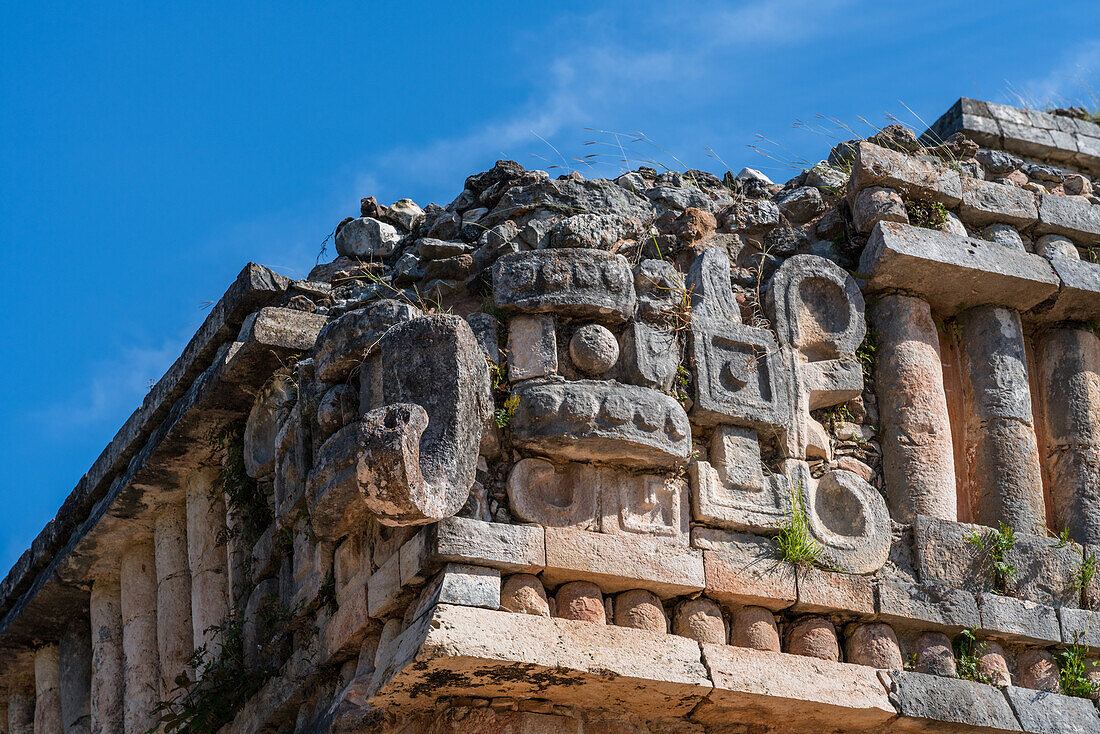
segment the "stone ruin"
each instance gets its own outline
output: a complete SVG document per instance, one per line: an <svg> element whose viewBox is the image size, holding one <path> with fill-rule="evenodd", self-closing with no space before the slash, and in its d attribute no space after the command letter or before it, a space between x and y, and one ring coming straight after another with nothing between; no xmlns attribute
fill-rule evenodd
<svg viewBox="0 0 1100 734"><path fill-rule="evenodd" d="M151 731L626 734L708 732L1097 732L1100 579L1093 574L1100 549L1100 197L1100 126L1083 119L961 99L920 138L898 125L844 144L781 187L749 168L736 176L640 169L606 181L528 171L507 160L471 178L448 207L363 200L361 214L336 228L337 259L294 281L250 263L0 585L0 724L10 734L144 734Z"/></svg>

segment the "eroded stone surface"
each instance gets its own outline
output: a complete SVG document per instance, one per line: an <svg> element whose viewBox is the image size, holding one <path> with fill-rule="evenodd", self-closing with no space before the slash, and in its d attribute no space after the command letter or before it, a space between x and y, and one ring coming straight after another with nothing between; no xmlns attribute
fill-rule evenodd
<svg viewBox="0 0 1100 734"><path fill-rule="evenodd" d="M498 261L493 274L493 289L496 305L504 309L526 313L545 313L552 312L581 317L600 317L615 321L625 321L633 314L635 302L634 276L624 257L599 250L563 248L510 254Z"/></svg>

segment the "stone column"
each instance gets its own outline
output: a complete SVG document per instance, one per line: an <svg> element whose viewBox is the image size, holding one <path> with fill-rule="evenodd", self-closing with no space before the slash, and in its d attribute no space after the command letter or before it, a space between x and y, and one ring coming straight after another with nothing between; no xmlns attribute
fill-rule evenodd
<svg viewBox="0 0 1100 734"><path fill-rule="evenodd" d="M1038 343L1038 372L1042 407L1045 462L1051 498L1051 526L1057 532L1066 527L1071 538L1082 544L1100 544L1100 339L1089 329L1070 327L1051 329L1042 334Z"/></svg>
<svg viewBox="0 0 1100 734"><path fill-rule="evenodd" d="M91 734L124 734L124 718L123 714L125 693L124 678L123 633L119 580L114 578L98 579L93 583L90 596L90 609L92 656L92 671L90 692Z"/></svg>
<svg viewBox="0 0 1100 734"><path fill-rule="evenodd" d="M911 523L918 514L953 521L957 519L956 481L952 443L937 331L929 305L921 299L900 295L887 295L873 305L872 314L876 343L876 384L883 431L882 440L884 478L891 514L898 522Z"/></svg>
<svg viewBox="0 0 1100 734"><path fill-rule="evenodd" d="M154 539L157 586L157 636L160 672L160 693L163 698L175 688L177 676L185 671L193 651L193 633L191 603L191 576L188 557L185 507L181 505L165 509L155 520Z"/></svg>
<svg viewBox="0 0 1100 734"><path fill-rule="evenodd" d="M7 705L8 725L8 734L34 734L35 704L35 693L33 685L29 683L12 686L9 690Z"/></svg>
<svg viewBox="0 0 1100 734"><path fill-rule="evenodd" d="M192 582L191 596L193 635L193 644L196 649L205 644L210 654L218 654L219 643L209 631L224 622L228 612L228 564L226 546L226 513L224 499L215 489L216 470L204 467L187 478L186 498L188 556Z"/></svg>
<svg viewBox="0 0 1100 734"><path fill-rule="evenodd" d="M159 700L159 662L156 613L157 601L154 547L152 541L143 541L125 549L121 561L121 607L123 628L124 678L125 683L124 724L125 734L143 734L156 723L155 707Z"/></svg>
<svg viewBox="0 0 1100 734"><path fill-rule="evenodd" d="M34 658L35 696L34 734L64 734L64 729L62 721L59 661L59 648L57 644L48 644L36 650Z"/></svg>
<svg viewBox="0 0 1100 734"><path fill-rule="evenodd" d="M92 670L92 652L90 623L83 617L73 622L64 632L60 640L60 687L62 722L66 734L90 734L90 690Z"/></svg>
<svg viewBox="0 0 1100 734"><path fill-rule="evenodd" d="M964 311L959 317L963 387L966 400L966 431L965 442L969 485L977 523L995 528L1002 521L1019 531L1036 532L1037 526L1045 527L1045 510L1022 328L1018 313L1001 307L983 306Z"/></svg>

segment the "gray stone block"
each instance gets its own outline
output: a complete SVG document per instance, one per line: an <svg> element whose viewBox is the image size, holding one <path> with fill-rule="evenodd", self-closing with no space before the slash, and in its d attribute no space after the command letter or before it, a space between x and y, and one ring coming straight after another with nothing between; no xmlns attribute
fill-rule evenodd
<svg viewBox="0 0 1100 734"><path fill-rule="evenodd" d="M1007 593L1016 597L1054 606L1064 605L1077 606L1080 599L1080 590L1073 588L1078 579L1081 562L1081 546L1068 544L1061 547L1057 539L1023 533L1016 533L1016 544L1005 554L1005 561L1016 567L1016 572L1008 580L1006 586Z"/></svg>
<svg viewBox="0 0 1100 734"><path fill-rule="evenodd" d="M870 277L867 284L871 291L898 289L920 294L940 313L952 313L960 308L978 305L999 305L1025 311L1058 292L1059 281L1049 263L1038 255L1007 249L997 244L889 222L880 222L874 229L861 257L859 271Z"/></svg>
<svg viewBox="0 0 1100 734"><path fill-rule="evenodd" d="M431 580L421 593L413 607L416 611L411 615L414 620L437 604L450 604L471 607L477 607L496 610L500 608L501 572L497 569L461 564L447 564L442 571Z"/></svg>
<svg viewBox="0 0 1100 734"><path fill-rule="evenodd" d="M1015 640L1042 643L1057 643L1061 641L1061 633L1057 610L1052 607L1029 601L1012 598L991 593L982 593L977 596L981 628L997 636L1009 636Z"/></svg>
<svg viewBox="0 0 1100 734"><path fill-rule="evenodd" d="M636 300L632 268L624 257L600 250L559 248L515 253L500 258L495 267L493 277L494 301L499 308L524 313L556 313L579 317L602 317L612 321L627 321L633 314Z"/></svg>
<svg viewBox="0 0 1100 734"><path fill-rule="evenodd" d="M858 146L849 186L851 191L858 191L873 186L880 186L894 189L913 199L932 200L954 208L962 199L962 188L959 173L929 160L924 160L862 141Z"/></svg>
<svg viewBox="0 0 1100 734"><path fill-rule="evenodd" d="M1100 730L1100 715L1091 700L1023 688L1015 686L1006 686L1004 692L1025 732L1037 734L1094 734Z"/></svg>
<svg viewBox="0 0 1100 734"><path fill-rule="evenodd" d="M980 226L995 223L1010 224L1017 227L1026 227L1038 221L1038 206L1035 194L1019 187L964 177L962 181L963 197L959 212L963 220L970 224Z"/></svg>
<svg viewBox="0 0 1100 734"><path fill-rule="evenodd" d="M898 709L902 721L911 720L927 723L929 731L942 731L936 724L960 724L959 731L1022 731L1004 694L996 687L963 680L905 671L892 671L889 677L891 682L889 693L890 700Z"/></svg>
<svg viewBox="0 0 1100 734"><path fill-rule="evenodd" d="M1058 614L1060 623L1061 641L1066 644L1081 644L1095 649L1100 649L1100 613L1089 610L1063 606L1058 609Z"/></svg>
<svg viewBox="0 0 1100 734"><path fill-rule="evenodd" d="M977 628L980 624L980 617L974 593L943 586L885 582L878 584L876 607L881 620L900 626L919 626L923 628L955 633L967 628Z"/></svg>
<svg viewBox="0 0 1100 734"><path fill-rule="evenodd" d="M1058 253L1054 253L1048 258L1057 276L1062 280L1062 287L1052 301L1044 304L1032 312L1038 318L1047 322L1055 322L1069 320L1081 321L1100 318L1100 265Z"/></svg>
<svg viewBox="0 0 1100 734"><path fill-rule="evenodd" d="M545 552L544 529L538 526L492 523L460 517L452 517L430 527L427 532L424 551L429 562L456 562L497 568L503 571L539 573L545 565L546 559Z"/></svg>
<svg viewBox="0 0 1100 734"><path fill-rule="evenodd" d="M981 550L966 539L977 532L983 532L987 529L978 526L919 515L914 525L915 560L920 581L927 584L940 584L976 592L992 590L994 578Z"/></svg>
<svg viewBox="0 0 1100 734"><path fill-rule="evenodd" d="M1037 234L1051 233L1064 235L1080 245L1091 245L1100 244L1100 205L1091 204L1086 199L1079 197L1040 194L1039 199L1039 222L1034 229Z"/></svg>

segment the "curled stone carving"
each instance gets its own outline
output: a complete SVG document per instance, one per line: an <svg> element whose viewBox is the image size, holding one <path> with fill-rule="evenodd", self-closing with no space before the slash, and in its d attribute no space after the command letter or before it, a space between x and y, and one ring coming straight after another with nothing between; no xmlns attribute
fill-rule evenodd
<svg viewBox="0 0 1100 734"><path fill-rule="evenodd" d="M767 474L763 471L759 443L754 429L734 426L718 426L712 437L708 461L699 460L690 465L689 472L692 486L694 519L709 525L743 531L755 531L776 532L792 510L789 486L784 477Z"/></svg>
<svg viewBox="0 0 1100 734"><path fill-rule="evenodd" d="M801 491L811 534L822 546L820 561L822 565L846 572L863 574L872 573L882 567L888 558L892 537L889 516L885 502L876 489L852 472L841 470L832 470L819 479L812 478L807 463L795 460L786 461L785 472Z"/></svg>
<svg viewBox="0 0 1100 734"><path fill-rule="evenodd" d="M513 513L520 519L552 527L574 527L614 534L645 534L669 537L686 544L688 536L687 494L682 481L658 475L634 473L611 467L571 462L558 466L544 459L526 458L518 461L509 474L507 489Z"/></svg>
<svg viewBox="0 0 1100 734"><path fill-rule="evenodd" d="M790 383L789 417L784 423L786 456L799 459L814 456L830 458L830 442L822 426L810 416L809 411L842 403L860 395L863 388L863 373L854 353L867 334L863 298L855 279L830 260L812 255L797 255L787 260L775 273L767 294L767 305L780 340L782 358Z"/></svg>
<svg viewBox="0 0 1100 734"><path fill-rule="evenodd" d="M558 377L545 380L525 382L512 392L519 400L511 424L513 441L519 447L532 449L552 458L622 464L637 468L667 467L682 463L690 455L691 433L687 416L680 404L670 396L642 387L590 380L564 381Z"/></svg>
<svg viewBox="0 0 1100 734"><path fill-rule="evenodd" d="M787 420L787 384L777 342L769 330L742 325L730 284L728 256L719 248L709 248L693 262L688 278L692 301L690 352L695 370L695 392L692 419L704 425L733 424L779 429Z"/></svg>
<svg viewBox="0 0 1100 734"><path fill-rule="evenodd" d="M336 432L319 450L317 466L310 476L313 526L319 538L336 539L356 529L372 514L385 525L416 525L434 522L456 513L464 505L475 478L479 443L491 410L489 378L484 357L467 322L454 316L425 316L394 327L381 338L378 360L369 361L363 368L382 371L382 405L363 414L360 420Z"/></svg>
<svg viewBox="0 0 1100 734"><path fill-rule="evenodd" d="M635 304L634 277L627 260L622 256L599 250L562 248L514 253L501 258L495 268L493 278L494 299L498 307L517 312L534 313L552 312L574 317L601 317L614 322L624 322L633 315Z"/></svg>
<svg viewBox="0 0 1100 734"><path fill-rule="evenodd" d="M317 380L333 383L343 381L361 361L377 348L383 335L396 325L420 316L421 312L412 305L396 300L383 299L371 303L365 307L351 311L328 323L322 328L317 338L314 361Z"/></svg>

